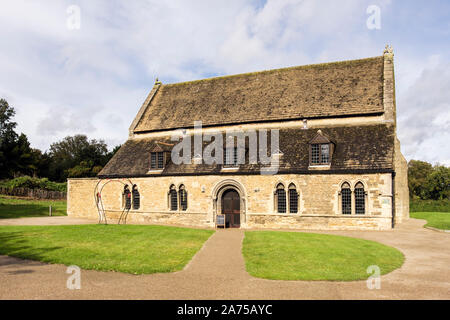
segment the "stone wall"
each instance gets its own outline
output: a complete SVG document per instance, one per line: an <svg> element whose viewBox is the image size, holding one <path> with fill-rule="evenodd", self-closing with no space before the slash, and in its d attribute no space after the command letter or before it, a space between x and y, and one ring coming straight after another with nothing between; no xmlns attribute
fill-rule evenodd
<svg viewBox="0 0 450 320"><path fill-rule="evenodd" d="M391 199L391 173L381 174L353 175L319 174L295 175L267 175L225 176L215 175L137 178L127 179L103 180L97 185L102 188L102 202L108 218L119 218L123 207L122 192L125 184L136 184L140 193L141 203L139 210L130 210L127 221L133 223L166 224L214 227L216 213L220 211L220 193L230 187L236 189L241 194L241 227L246 228L293 228L316 229L390 229L392 214ZM76 217L98 218L94 191L99 179L68 179L68 215ZM366 193L366 215L354 215L354 208L352 215L342 215L339 194L341 184L347 181L353 189L359 180L364 184ZM286 189L291 183L295 185L299 195L299 212L295 214L277 214L275 206L275 189L278 183L283 183ZM178 189L183 183L188 194L188 210L174 212L169 210L169 187L173 184Z"/></svg>
<svg viewBox="0 0 450 320"><path fill-rule="evenodd" d="M396 174L395 179L395 222L400 223L404 220L409 219L409 199L408 176L408 166L406 160L400 151L400 143L398 139L396 139L395 146L395 151L394 166Z"/></svg>

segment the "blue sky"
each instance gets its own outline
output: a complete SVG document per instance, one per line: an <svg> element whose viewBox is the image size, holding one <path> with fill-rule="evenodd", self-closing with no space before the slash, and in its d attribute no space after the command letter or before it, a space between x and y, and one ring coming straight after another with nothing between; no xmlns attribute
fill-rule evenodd
<svg viewBox="0 0 450 320"><path fill-rule="evenodd" d="M388 42L394 47L395 62L398 132L403 152L408 159L418 159L450 165L450 33L450 1L357 0L337 1L333 0L203 1L125 1L75 0L67 1L45 0L3 0L0 5L0 96L6 99L17 110L16 120L19 124L19 130L27 134L33 146L46 151L51 143L68 135L85 132L89 137L103 139L112 147L126 140L128 127L152 86L156 77L165 83L199 79L207 77L322 62L379 56ZM371 5L380 8L380 29L368 29L366 22L370 16L366 10ZM80 10L80 29L67 28L68 19L73 19L73 11L67 11L72 4Z"/></svg>

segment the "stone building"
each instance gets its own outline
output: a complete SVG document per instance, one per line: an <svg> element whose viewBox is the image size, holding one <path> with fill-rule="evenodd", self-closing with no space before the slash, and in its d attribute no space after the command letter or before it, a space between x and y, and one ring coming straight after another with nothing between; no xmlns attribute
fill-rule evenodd
<svg viewBox="0 0 450 320"><path fill-rule="evenodd" d="M172 84L156 82L129 129L129 138L95 179L68 179L68 216L97 218L103 211L108 218L117 218L128 212L127 221L133 223L168 224L194 226L215 227L217 215L225 214L227 226L247 228L358 229L388 230L409 217L409 207L406 160L401 153L396 131L396 113L392 48L387 47L381 57L294 67ZM205 155L212 141L224 141L210 153L214 161ZM175 150L183 139L191 143L181 152ZM270 158L270 171L261 159ZM236 136L244 132L243 145ZM194 121L201 121L202 129L196 127ZM256 145L258 151L256 159L252 151ZM182 163L173 156L178 154L183 158ZM269 150L260 153L266 143Z"/></svg>

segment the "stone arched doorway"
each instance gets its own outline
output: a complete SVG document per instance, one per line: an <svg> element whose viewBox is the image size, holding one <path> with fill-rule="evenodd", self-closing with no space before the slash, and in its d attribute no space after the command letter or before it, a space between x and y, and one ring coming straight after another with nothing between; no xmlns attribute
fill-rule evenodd
<svg viewBox="0 0 450 320"><path fill-rule="evenodd" d="M226 189L222 195L221 200L221 214L224 214L226 217L226 223L228 227L239 228L241 223L240 220L240 198L239 194L236 190L232 189Z"/></svg>
<svg viewBox="0 0 450 320"><path fill-rule="evenodd" d="M225 179L216 184L212 191L213 207L213 222L215 223L216 219L216 215L221 214L226 210L230 211L230 207L227 209L224 208L224 199L228 202L225 205L228 205L231 201L232 205L231 210L234 212L231 214L236 214L237 216L233 216L233 223L234 227L240 227L245 225L246 215L246 193L244 188L241 183L233 179Z"/></svg>

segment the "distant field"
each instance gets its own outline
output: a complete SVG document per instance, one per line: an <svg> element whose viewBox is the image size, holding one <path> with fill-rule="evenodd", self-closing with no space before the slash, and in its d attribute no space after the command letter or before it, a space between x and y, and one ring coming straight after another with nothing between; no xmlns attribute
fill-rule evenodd
<svg viewBox="0 0 450 320"><path fill-rule="evenodd" d="M67 202L64 200L35 200L11 197L2 195L0 195L0 219L12 218L33 217L40 217L49 215L49 206L52 206L52 216L65 216L67 209Z"/></svg>

